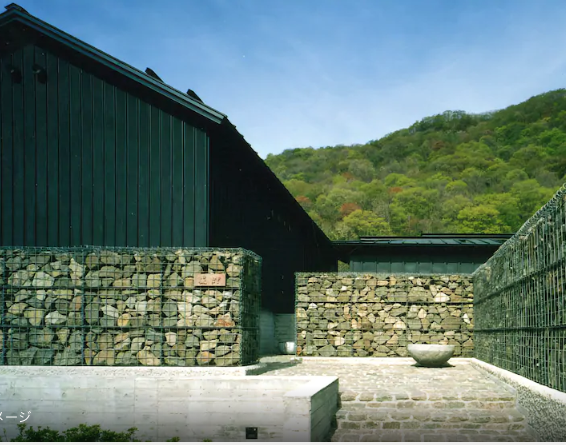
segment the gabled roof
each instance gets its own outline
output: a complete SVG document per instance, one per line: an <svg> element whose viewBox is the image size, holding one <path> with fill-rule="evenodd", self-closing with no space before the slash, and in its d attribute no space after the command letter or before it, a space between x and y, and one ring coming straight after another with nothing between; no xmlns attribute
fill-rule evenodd
<svg viewBox="0 0 566 445"><path fill-rule="evenodd" d="M139 84L156 92L192 111L218 124L222 122L227 116L180 91L121 61L82 41L31 15L26 10L13 3L6 7L6 12L0 14L0 29L10 24L18 22L44 35L101 64Z"/></svg>
<svg viewBox="0 0 566 445"><path fill-rule="evenodd" d="M0 14L0 37L2 37L2 29L12 24L19 23L99 64L111 71L122 74L125 78L164 97L211 122L216 134L226 135L233 144L246 152L250 166L270 185L281 200L289 205L290 209L301 222L308 224L318 239L327 246L334 248L327 236L317 225L272 171L228 119L226 115L204 104L193 91L189 90L186 94L160 81L157 76L153 76L121 61L82 41L31 15L19 5L13 3L5 7L7 12Z"/></svg>

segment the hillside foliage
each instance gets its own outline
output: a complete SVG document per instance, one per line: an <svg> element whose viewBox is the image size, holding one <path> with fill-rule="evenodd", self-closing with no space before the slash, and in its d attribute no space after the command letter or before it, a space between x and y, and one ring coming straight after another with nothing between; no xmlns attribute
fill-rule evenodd
<svg viewBox="0 0 566 445"><path fill-rule="evenodd" d="M266 163L324 232L333 240L383 235L414 236L423 233L510 233L515 231L539 208L547 201L566 180L566 88L535 96L520 104L486 114L471 114L461 111L451 111L425 118L411 126L362 145L289 149L278 155L268 155Z"/></svg>

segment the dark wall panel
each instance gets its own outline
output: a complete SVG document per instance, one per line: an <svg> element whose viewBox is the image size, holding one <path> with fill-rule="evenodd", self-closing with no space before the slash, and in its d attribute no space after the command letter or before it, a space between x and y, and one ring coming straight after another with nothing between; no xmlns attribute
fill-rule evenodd
<svg viewBox="0 0 566 445"><path fill-rule="evenodd" d="M50 104L49 113L58 113L58 162L59 174L58 178L59 222L58 243L63 246L72 244L71 236L72 232L71 221L70 195L71 183L70 177L71 169L75 167L71 162L70 135L70 107L69 74L69 65L65 60L57 59L58 73L58 90L57 103ZM32 147L25 146L25 151L31 150ZM22 69L28 71L26 64ZM26 245L34 245L34 243L26 243ZM49 59L54 56L48 55Z"/></svg>
<svg viewBox="0 0 566 445"><path fill-rule="evenodd" d="M28 244L35 244L36 240L35 231L36 227L35 223L36 217L35 211L36 207L36 171L39 166L36 163L36 148L35 141L36 123L35 119L36 115L35 105L36 85L34 81L34 73L30 70L23 71L23 83L24 87L22 91L23 97L23 131L24 145L27 147L35 147L31 150L25 150L24 154L24 183L23 192L26 199L22 202L24 209L24 242ZM28 46L23 49L22 54L22 64L28 66L32 66L34 62L34 47Z"/></svg>
<svg viewBox="0 0 566 445"><path fill-rule="evenodd" d="M454 274L474 272L477 267L485 262L495 251L497 246L481 250L472 248L468 251L460 249L420 247L393 250L389 248L376 246L374 255L371 252L352 254L350 260L350 271L355 272L394 273Z"/></svg>
<svg viewBox="0 0 566 445"><path fill-rule="evenodd" d="M15 243L21 245L25 244L24 217L25 206L24 205L25 166L24 150L20 149L24 146L24 126L23 93L24 87L23 78L21 82L12 82L10 77L5 76L6 81L10 82L13 86L12 91L12 124L13 144L12 148L13 160L12 168L13 174L12 190L13 194L13 207L9 210L12 214L13 239ZM13 66L21 66L23 63L23 52L19 51L13 55L12 62Z"/></svg>
<svg viewBox="0 0 566 445"><path fill-rule="evenodd" d="M92 71L70 56L59 57L52 50L29 44L9 54L4 52L0 60L0 128L2 139L0 158L0 246L68 246L91 245L126 246L208 246L208 137L204 131L190 126L187 116L171 116L154 103L146 103L143 96L114 85L112 73L92 75ZM8 69L9 64L21 69L21 81L14 81ZM45 69L43 79L31 70L34 63Z"/></svg>
<svg viewBox="0 0 566 445"><path fill-rule="evenodd" d="M82 111L81 102L81 70L75 66L69 65L69 80L68 84L69 92L69 127L70 161L71 167L69 176L70 180L70 214L70 245L76 245L80 244L83 237L83 229L81 223L82 197L81 188L75 185L82 183L83 152L82 145L82 124L81 115Z"/></svg>
<svg viewBox="0 0 566 445"><path fill-rule="evenodd" d="M0 235L1 239L14 239L13 228L14 207L13 194L13 137L14 137L12 124L13 120L13 92L11 76L5 68L6 64L12 62L12 57L7 56L2 59L2 66L0 70L0 137L2 142L0 145L0 197L2 204L0 211L2 211L2 225L0 229Z"/></svg>
<svg viewBox="0 0 566 445"><path fill-rule="evenodd" d="M36 160L37 164L36 173L36 222L35 229L36 243L40 245L47 245L48 241L48 231L47 182L48 178L47 173L47 120L47 85L43 80L35 83L35 90L36 98L34 102L36 109L35 142L36 142ZM46 57L45 52L36 47L34 58L42 67L46 67Z"/></svg>
<svg viewBox="0 0 566 445"><path fill-rule="evenodd" d="M314 229L312 219L299 216L293 206L293 201L279 192L254 158L255 154L247 152L247 148L238 145L226 137L211 139L210 161L211 179L211 233L210 237L212 246L241 247L251 250L262 257L262 306L277 313L293 313L295 298L295 272L306 271L336 271L337 263L335 255L331 250L329 242L321 238Z"/></svg>
<svg viewBox="0 0 566 445"><path fill-rule="evenodd" d="M45 57L46 77L48 80L46 84L47 94L47 166L47 208L48 222L47 227L48 231L47 246L59 246L59 190L58 186L59 180L59 150L58 137L59 133L58 98L58 60L54 57L48 57L46 53ZM2 245L21 245L16 238L3 238ZM23 147L14 141L13 147ZM11 82L6 82L7 89L11 87ZM16 187L16 181L14 181L11 186ZM3 209L7 208L3 202Z"/></svg>

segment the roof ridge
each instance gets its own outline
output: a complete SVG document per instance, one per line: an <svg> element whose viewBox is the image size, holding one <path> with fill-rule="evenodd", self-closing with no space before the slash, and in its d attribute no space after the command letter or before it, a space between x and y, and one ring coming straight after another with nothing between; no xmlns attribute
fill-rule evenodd
<svg viewBox="0 0 566 445"><path fill-rule="evenodd" d="M198 101L179 90L163 82L158 81L143 71L119 59L36 17L14 2L5 7L6 11L0 14L0 27L2 22L17 19L34 29L88 57L128 77L133 81L160 93L190 110L218 123L227 118L225 114L203 103Z"/></svg>

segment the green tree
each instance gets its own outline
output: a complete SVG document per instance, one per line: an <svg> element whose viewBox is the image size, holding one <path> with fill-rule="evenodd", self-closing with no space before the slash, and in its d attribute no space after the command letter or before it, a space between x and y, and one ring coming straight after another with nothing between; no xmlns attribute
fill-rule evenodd
<svg viewBox="0 0 566 445"><path fill-rule="evenodd" d="M384 184L388 187L399 187L412 186L415 184L415 180L406 176L406 175L398 173L392 173L387 175L384 180Z"/></svg>
<svg viewBox="0 0 566 445"><path fill-rule="evenodd" d="M555 190L543 187L534 179L516 182L511 189L511 193L516 197L518 202L517 206L519 218L524 221L529 218L554 195Z"/></svg>
<svg viewBox="0 0 566 445"><path fill-rule="evenodd" d="M348 172L351 172L354 177L360 179L361 181L368 182L372 181L374 178L376 173L372 163L366 159L356 159L349 162Z"/></svg>
<svg viewBox="0 0 566 445"><path fill-rule="evenodd" d="M361 210L356 210L343 218L341 229L344 236L348 239L357 239L362 236L380 236L391 235L391 228L385 219L379 217L372 212Z"/></svg>
<svg viewBox="0 0 566 445"><path fill-rule="evenodd" d="M458 224L458 215L461 210L472 205L472 201L467 197L463 195L454 195L454 196L442 202L440 212L442 216L442 222L447 231L457 233L461 230Z"/></svg>
<svg viewBox="0 0 566 445"><path fill-rule="evenodd" d="M269 155L265 162L285 184L302 206L318 218L317 222L330 237L343 236L348 229L342 219L358 206L387 221L393 233L406 236L423 232L515 230L541 206L566 180L566 90L562 89L535 96L522 103L493 112L474 115L458 111L451 111L424 118L410 127L396 131L381 138L359 145L314 148L310 147L286 150L279 155ZM488 219L481 224L475 220L482 215ZM423 190L434 191L435 195L425 195Z"/></svg>
<svg viewBox="0 0 566 445"><path fill-rule="evenodd" d="M465 233L506 233L510 232L511 228L503 223L500 219L500 214L497 209L490 205L483 205L479 205L465 208L460 211L457 218L458 220L460 232Z"/></svg>
<svg viewBox="0 0 566 445"><path fill-rule="evenodd" d="M452 195L460 194L464 194L468 192L468 187L467 183L461 180L450 181L446 186L444 190L448 193Z"/></svg>
<svg viewBox="0 0 566 445"><path fill-rule="evenodd" d="M511 193L500 193L498 194L493 194L479 195L474 199L474 203L478 205L483 205L490 206L496 209L499 213L498 217L503 226L510 228L510 231L517 231L524 222L520 217L517 211L517 207L519 206L519 198Z"/></svg>

